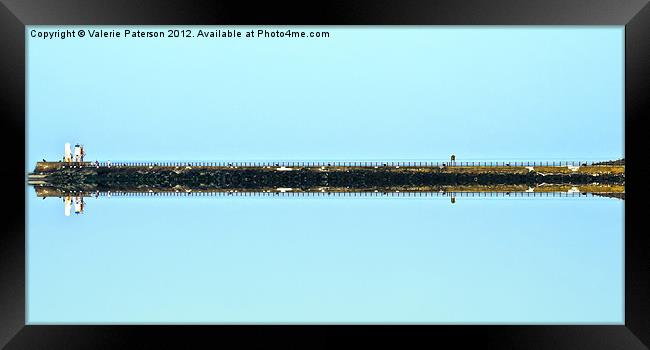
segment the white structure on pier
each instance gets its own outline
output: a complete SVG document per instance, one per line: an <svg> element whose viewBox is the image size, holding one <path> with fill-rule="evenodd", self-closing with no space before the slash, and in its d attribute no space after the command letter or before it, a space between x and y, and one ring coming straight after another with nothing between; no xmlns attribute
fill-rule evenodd
<svg viewBox="0 0 650 350"><path fill-rule="evenodd" d="M72 153L70 143L65 143L64 149L65 148L64 158L64 162L71 162L72 160Z"/></svg>
<svg viewBox="0 0 650 350"><path fill-rule="evenodd" d="M83 162L84 160L85 152L83 146L84 145L77 144L75 145L74 150L74 154L71 148L70 143L65 143L64 148L64 162Z"/></svg>
<svg viewBox="0 0 650 350"><path fill-rule="evenodd" d="M76 144L75 146L74 153L74 161L77 162L83 162L85 154L83 147L83 145Z"/></svg>

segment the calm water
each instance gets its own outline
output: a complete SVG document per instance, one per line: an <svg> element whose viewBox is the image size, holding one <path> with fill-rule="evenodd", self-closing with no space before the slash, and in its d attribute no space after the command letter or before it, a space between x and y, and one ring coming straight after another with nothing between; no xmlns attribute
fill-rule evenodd
<svg viewBox="0 0 650 350"><path fill-rule="evenodd" d="M453 206L447 198L116 198L87 199L85 214L64 217L62 199L37 199L29 189L28 216L28 319L29 323L286 322L398 322L455 323L623 323L623 201L605 198L487 199L459 198Z"/></svg>

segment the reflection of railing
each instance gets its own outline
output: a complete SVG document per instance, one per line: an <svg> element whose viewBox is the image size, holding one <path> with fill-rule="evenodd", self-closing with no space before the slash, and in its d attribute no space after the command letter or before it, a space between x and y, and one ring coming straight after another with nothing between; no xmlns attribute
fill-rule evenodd
<svg viewBox="0 0 650 350"><path fill-rule="evenodd" d="M238 197L415 197L459 197L482 198L494 198L498 197L513 198L546 198L553 197L562 198L591 197L598 196L598 194L573 192L243 192L235 191L213 192L200 192L196 191L188 192L132 192L112 191L110 192L74 192L70 195L90 197L227 197L231 196Z"/></svg>
<svg viewBox="0 0 650 350"><path fill-rule="evenodd" d="M122 191L92 192L85 192L74 191L70 192L60 192L56 195L48 195L52 197L64 196L65 205L65 215L70 217L71 207L71 198L75 198L75 214L83 213L84 197L106 198L117 197L147 197L151 198L172 197L234 197L238 198L247 197L280 198L317 198L321 197L328 198L354 197L361 198L371 197L378 198L418 198L422 199L449 198L452 205L457 202L457 198L480 199L496 199L500 198L513 199L546 198L577 198L608 197L624 199L624 193L591 193L569 192L443 192L241 192L235 191L213 192L201 192L197 191L187 192L126 192Z"/></svg>

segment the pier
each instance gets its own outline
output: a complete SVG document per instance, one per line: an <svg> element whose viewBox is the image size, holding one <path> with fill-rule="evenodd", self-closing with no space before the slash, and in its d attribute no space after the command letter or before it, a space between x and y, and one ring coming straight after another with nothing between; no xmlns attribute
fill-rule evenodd
<svg viewBox="0 0 650 350"><path fill-rule="evenodd" d="M346 193L510 193L625 194L625 164L577 162L573 161L525 162L353 162L171 162L37 162L34 172L28 174L28 183L34 186L39 197L61 197L71 193L91 194L96 193L140 193L157 195L194 194L216 195L222 193L331 193L335 194Z"/></svg>

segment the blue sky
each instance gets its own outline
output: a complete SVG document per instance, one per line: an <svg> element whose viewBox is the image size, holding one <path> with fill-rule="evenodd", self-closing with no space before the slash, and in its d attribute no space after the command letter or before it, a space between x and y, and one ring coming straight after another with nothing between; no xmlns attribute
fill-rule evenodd
<svg viewBox="0 0 650 350"><path fill-rule="evenodd" d="M62 158L64 142L83 143L91 160L438 160L454 152L460 160L555 160L613 159L623 157L623 27L317 27L332 32L330 39L286 40L96 39L28 40L27 71L27 171L37 160ZM27 317L29 323L304 322L545 323L623 323L623 201L608 199L460 200L452 206L447 199L386 199L114 198L89 199L86 214L64 218L61 199L39 199L28 189Z"/></svg>
<svg viewBox="0 0 650 350"><path fill-rule="evenodd" d="M28 161L62 158L64 142L84 143L89 160L288 160L445 159L454 152L459 160L538 159L609 159L623 156L623 27L458 27L317 27L332 31L330 39L111 39L28 40Z"/></svg>

